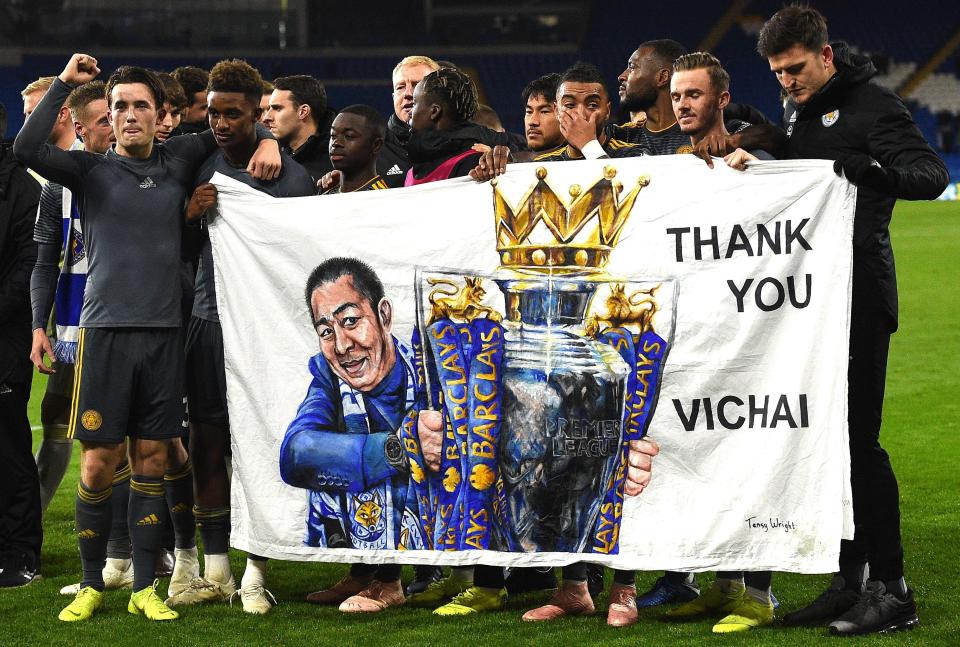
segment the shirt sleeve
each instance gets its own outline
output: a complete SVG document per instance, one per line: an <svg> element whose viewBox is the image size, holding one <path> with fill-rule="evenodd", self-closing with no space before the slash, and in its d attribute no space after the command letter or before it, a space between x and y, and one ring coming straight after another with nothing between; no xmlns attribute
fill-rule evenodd
<svg viewBox="0 0 960 647"><path fill-rule="evenodd" d="M34 228L33 238L38 243L52 244L57 247L62 246L63 230L63 215L62 210L63 188L60 184L49 182L41 188L40 201Z"/></svg>
<svg viewBox="0 0 960 647"><path fill-rule="evenodd" d="M302 488L338 492L361 492L393 476L396 472L386 461L384 446L390 433L348 433L338 429L339 393L333 378L319 356L311 360L311 370L314 376L305 398L288 428L280 449L280 473L285 483Z"/></svg>
<svg viewBox="0 0 960 647"><path fill-rule="evenodd" d="M944 163L931 148L906 108L898 98L890 97L894 104L877 118L868 136L867 144L871 156L881 164L892 181L888 194L901 199L936 199L943 191L949 182L949 175Z"/></svg>
<svg viewBox="0 0 960 647"><path fill-rule="evenodd" d="M29 283L37 252L37 246L32 237L33 221L38 208L40 188L37 182L21 169L16 169L20 178L12 178L9 190L13 190L13 195L6 198L11 202L7 247L15 258L11 265L11 270L0 282L0 325L16 317L29 306Z"/></svg>
<svg viewBox="0 0 960 647"><path fill-rule="evenodd" d="M30 289L33 329L41 328L45 329L49 320L56 293L57 283L59 272L60 246L48 243L40 242L37 247L37 258L30 277Z"/></svg>

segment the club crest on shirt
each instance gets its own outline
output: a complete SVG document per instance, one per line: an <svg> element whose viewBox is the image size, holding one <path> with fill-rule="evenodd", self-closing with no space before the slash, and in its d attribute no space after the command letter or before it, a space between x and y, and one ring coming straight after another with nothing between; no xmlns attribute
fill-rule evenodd
<svg viewBox="0 0 960 647"><path fill-rule="evenodd" d="M829 127L833 125L838 120L839 116L839 110L834 110L823 115L821 119L822 123L825 127Z"/></svg>
<svg viewBox="0 0 960 647"><path fill-rule="evenodd" d="M687 154L693 152L693 147L688 144L679 146L676 150L676 154Z"/></svg>

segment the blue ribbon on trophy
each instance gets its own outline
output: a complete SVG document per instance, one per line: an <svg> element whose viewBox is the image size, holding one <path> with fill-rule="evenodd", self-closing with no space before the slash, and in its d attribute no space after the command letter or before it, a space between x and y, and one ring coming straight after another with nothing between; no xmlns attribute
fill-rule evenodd
<svg viewBox="0 0 960 647"><path fill-rule="evenodd" d="M628 330L619 327L606 330L597 337L618 351L630 367L624 411L624 431L620 459L601 504L594 533L593 552L608 554L618 554L620 529L622 519L625 481L630 441L642 438L646 433L658 394L663 364L669 344L652 329L645 329L636 337ZM645 322L648 326L656 309L655 302L651 302L650 315ZM647 293L652 297L655 288Z"/></svg>
<svg viewBox="0 0 960 647"><path fill-rule="evenodd" d="M418 412L428 406L426 367L424 361L422 340L418 328L414 328L411 341L417 395L415 405L405 415L399 435L409 462L410 474L405 502L405 512L404 517L415 521L420 527L416 535L422 538L424 546L400 545L401 550L418 548L433 549L433 527L435 502L433 476L426 466L417 432Z"/></svg>
<svg viewBox="0 0 960 647"><path fill-rule="evenodd" d="M457 510L461 492L462 474L460 428L465 436L467 414L468 376L458 326L448 319L439 319L428 325L429 344L436 368L440 390L445 433L443 441L440 468L441 481L436 508L434 535L434 547L438 550L456 550L459 544Z"/></svg>
<svg viewBox="0 0 960 647"><path fill-rule="evenodd" d="M469 373L468 416L468 434L464 475L468 476L463 492L463 522L460 535L460 550L489 549L494 522L493 495L498 476L497 453L500 425L502 419L500 378L503 353L503 330L499 323L483 317L470 323L474 351Z"/></svg>

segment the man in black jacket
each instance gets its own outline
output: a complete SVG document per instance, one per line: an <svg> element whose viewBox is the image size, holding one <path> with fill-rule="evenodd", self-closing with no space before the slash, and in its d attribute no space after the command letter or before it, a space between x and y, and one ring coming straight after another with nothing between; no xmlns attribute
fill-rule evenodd
<svg viewBox="0 0 960 647"><path fill-rule="evenodd" d="M337 112L329 108L325 87L319 80L307 75L294 75L275 79L273 92L262 121L282 144L284 152L307 169L315 183L326 174L333 170L328 151L331 126Z"/></svg>
<svg viewBox="0 0 960 647"><path fill-rule="evenodd" d="M877 73L869 59L851 53L843 43L830 45L825 18L812 8L790 6L776 13L764 26L757 46L788 96L783 117L788 139L786 157L835 160L834 169L858 187L854 226L850 347L848 374L848 412L855 539L841 542L840 571L830 588L808 606L784 617L789 625L831 621L831 633L845 635L908 629L918 624L913 594L904 581L897 481L879 438L889 340L897 325L897 294L893 255L888 226L896 199L935 199L950 181L944 164L930 148L905 106L894 93L868 81Z"/></svg>
<svg viewBox="0 0 960 647"><path fill-rule="evenodd" d="M0 587L22 586L31 582L38 576L42 533L39 477L31 449L32 437L27 411L32 375L29 357L31 341L31 320L29 281L36 254L36 245L32 237L34 220L39 202L40 186L15 159L9 146L0 144L0 465L4 466L0 483Z"/></svg>

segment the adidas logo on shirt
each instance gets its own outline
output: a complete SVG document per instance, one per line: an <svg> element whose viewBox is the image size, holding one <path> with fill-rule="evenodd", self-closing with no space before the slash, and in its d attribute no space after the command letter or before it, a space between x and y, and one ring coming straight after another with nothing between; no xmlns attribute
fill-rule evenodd
<svg viewBox="0 0 960 647"><path fill-rule="evenodd" d="M149 189L156 188L155 182L148 176L138 185L142 189Z"/></svg>
<svg viewBox="0 0 960 647"><path fill-rule="evenodd" d="M402 171L397 164L394 164L386 173L386 175L395 175L402 174Z"/></svg>

